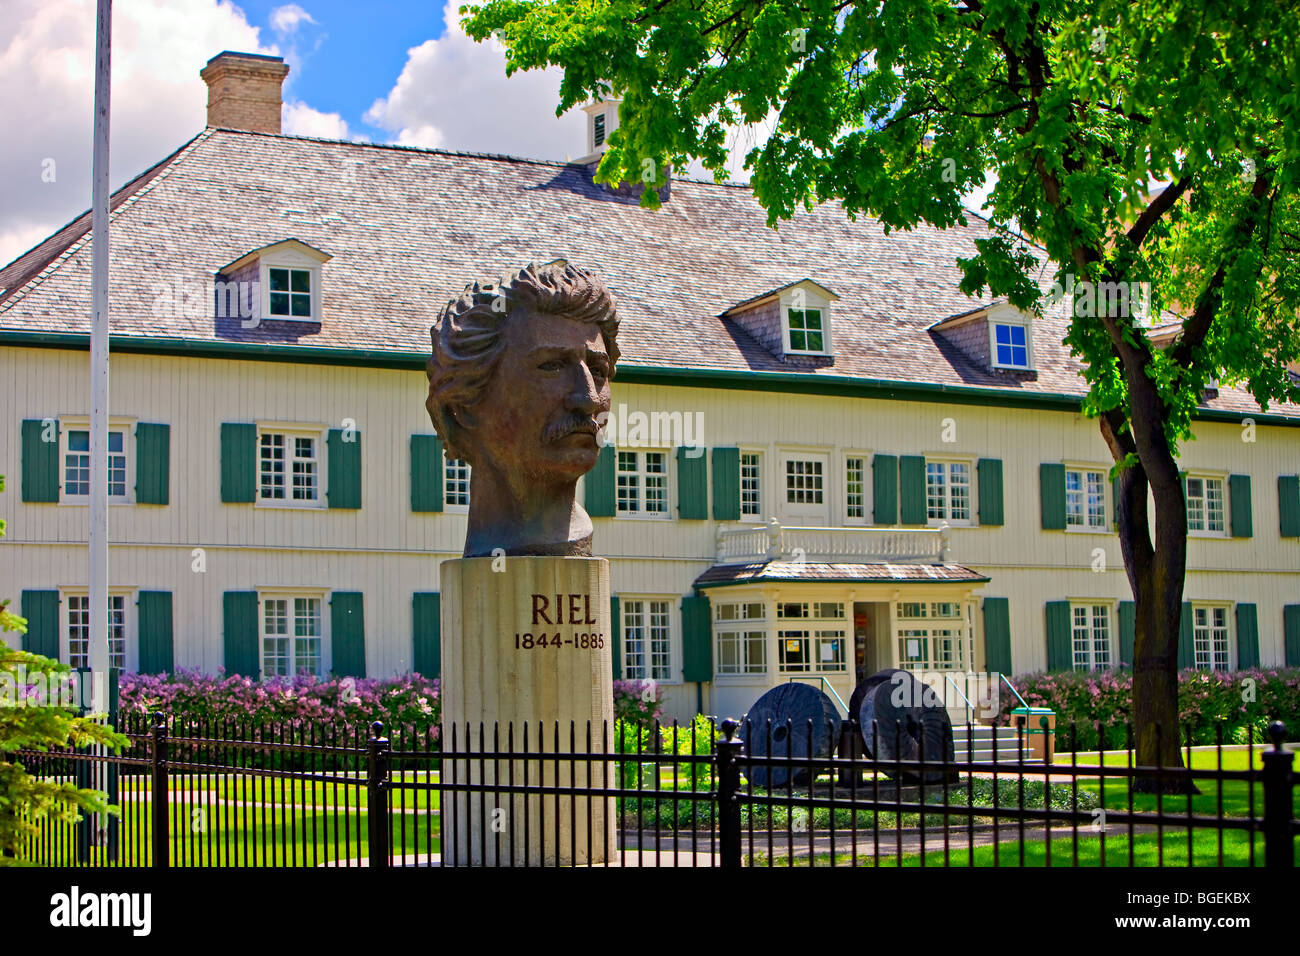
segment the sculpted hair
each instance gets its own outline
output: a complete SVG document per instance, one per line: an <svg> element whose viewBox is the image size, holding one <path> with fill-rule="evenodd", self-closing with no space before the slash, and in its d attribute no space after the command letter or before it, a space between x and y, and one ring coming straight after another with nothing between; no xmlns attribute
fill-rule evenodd
<svg viewBox="0 0 1300 956"><path fill-rule="evenodd" d="M426 406L435 429L441 437L447 458L466 458L460 412L478 401L494 372L503 350L501 331L506 320L520 313L535 321L551 316L598 324L610 361L611 379L620 353L615 340L619 324L614 298L595 274L562 261L539 268L532 264L505 277L499 284L469 284L461 296L448 302L431 332L432 355L427 364L429 391Z"/></svg>

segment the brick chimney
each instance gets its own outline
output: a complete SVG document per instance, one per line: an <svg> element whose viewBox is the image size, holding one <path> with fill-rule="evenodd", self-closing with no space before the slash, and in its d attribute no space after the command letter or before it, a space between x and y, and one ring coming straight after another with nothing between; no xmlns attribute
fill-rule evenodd
<svg viewBox="0 0 1300 956"><path fill-rule="evenodd" d="M279 134L281 130L281 85L289 69L281 57L224 51L209 60L199 74L208 86L207 126Z"/></svg>

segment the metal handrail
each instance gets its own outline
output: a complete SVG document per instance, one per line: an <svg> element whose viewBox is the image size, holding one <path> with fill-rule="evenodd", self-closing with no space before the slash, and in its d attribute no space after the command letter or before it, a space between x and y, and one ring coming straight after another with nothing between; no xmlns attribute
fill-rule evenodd
<svg viewBox="0 0 1300 956"><path fill-rule="evenodd" d="M966 696L951 678L945 673L944 678L947 683L952 686L965 703L967 712L967 720L968 724L973 724L974 707Z"/></svg>
<svg viewBox="0 0 1300 956"><path fill-rule="evenodd" d="M1020 702L1021 706L1028 710L1029 706L1004 674L999 674L1000 680L1007 685L1007 686Z"/></svg>
<svg viewBox="0 0 1300 956"><path fill-rule="evenodd" d="M805 677L793 676L788 677L788 683L792 683L796 681L816 679L821 683L824 690L835 700L846 715L848 715L848 707L839 696L830 682L824 677L816 675L809 675Z"/></svg>

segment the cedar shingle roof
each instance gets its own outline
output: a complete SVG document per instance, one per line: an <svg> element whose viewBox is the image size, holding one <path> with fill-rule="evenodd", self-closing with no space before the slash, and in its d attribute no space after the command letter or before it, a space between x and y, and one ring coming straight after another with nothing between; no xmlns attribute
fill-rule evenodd
<svg viewBox="0 0 1300 956"><path fill-rule="evenodd" d="M423 353L429 348L429 330L443 305L473 279L494 279L509 269L562 257L600 273L620 302L620 347L629 366L784 372L1079 395L1087 389L1061 340L1067 327L1063 304L1035 327L1037 380L1018 380L981 367L928 326L982 304L961 294L956 258L973 254L974 241L992 234L985 220L968 213L964 227L891 232L866 216L851 223L837 202L828 202L771 229L748 187L678 180L660 211L647 210L595 183L584 165L209 128L114 196L109 314L115 335ZM323 322L318 326L266 322L247 330L236 320L216 320L209 302L199 315L165 314L176 285L200 281L252 250L292 236L335 256L323 269ZM0 330L87 333L90 314L90 217L88 212L0 272ZM720 313L747 299L806 277L838 292L832 315L836 356L828 367L787 364ZM1244 391L1224 388L1209 407L1254 412L1258 407Z"/></svg>

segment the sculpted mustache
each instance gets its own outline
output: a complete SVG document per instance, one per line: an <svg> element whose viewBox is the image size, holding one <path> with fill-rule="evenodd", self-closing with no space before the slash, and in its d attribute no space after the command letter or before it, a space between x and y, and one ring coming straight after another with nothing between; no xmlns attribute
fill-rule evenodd
<svg viewBox="0 0 1300 956"><path fill-rule="evenodd" d="M547 443L557 441L573 433L584 432L594 435L599 428L599 424L593 417L575 414L554 423L547 428L543 436L543 441Z"/></svg>

